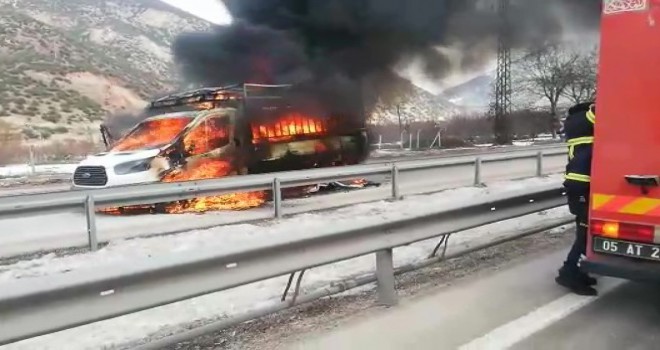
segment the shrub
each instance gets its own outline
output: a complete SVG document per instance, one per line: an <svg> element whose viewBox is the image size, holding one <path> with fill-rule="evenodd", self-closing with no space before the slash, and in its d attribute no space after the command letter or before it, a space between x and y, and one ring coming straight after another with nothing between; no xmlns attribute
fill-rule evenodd
<svg viewBox="0 0 660 350"><path fill-rule="evenodd" d="M64 134L69 132L69 130L67 127L63 126L58 126L52 129L53 133L58 134Z"/></svg>
<svg viewBox="0 0 660 350"><path fill-rule="evenodd" d="M15 163L17 159L22 153L22 137L20 131L8 123L0 121L0 164L6 164Z"/></svg>
<svg viewBox="0 0 660 350"><path fill-rule="evenodd" d="M104 118L101 112L93 111L92 112L86 113L86 119L90 121L102 121Z"/></svg>
<svg viewBox="0 0 660 350"><path fill-rule="evenodd" d="M28 128L24 128L22 131L23 135L30 139L38 139L40 135L38 132L33 129Z"/></svg>
<svg viewBox="0 0 660 350"><path fill-rule="evenodd" d="M95 110L100 108L100 105L93 100L85 96L79 96L77 101L75 103L75 107L77 107L82 110L89 109Z"/></svg>
<svg viewBox="0 0 660 350"><path fill-rule="evenodd" d="M42 116L42 119L49 122L53 123L57 123L58 122L61 120L61 115L57 113L53 113L51 112L47 114Z"/></svg>
<svg viewBox="0 0 660 350"><path fill-rule="evenodd" d="M444 136L441 141L443 149L444 148L455 148L468 147L473 145L471 144L465 140L459 137L453 136Z"/></svg>
<svg viewBox="0 0 660 350"><path fill-rule="evenodd" d="M42 139L48 139L53 135L53 131L51 129L45 128L38 128L40 129L38 131Z"/></svg>
<svg viewBox="0 0 660 350"><path fill-rule="evenodd" d="M63 90L58 90L55 97L60 100L68 100L69 96L70 97L69 93Z"/></svg>

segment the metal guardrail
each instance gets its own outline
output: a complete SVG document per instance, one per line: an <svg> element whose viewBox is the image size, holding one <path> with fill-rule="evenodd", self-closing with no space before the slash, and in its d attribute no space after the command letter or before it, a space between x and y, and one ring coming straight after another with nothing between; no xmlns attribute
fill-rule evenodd
<svg viewBox="0 0 660 350"><path fill-rule="evenodd" d="M391 197L395 200L401 199L400 184L400 172L474 165L474 185L482 185L482 164L517 160L536 159L536 176L543 176L543 160L545 156L563 155L567 153L566 149L548 151L528 152L520 154L496 154L485 157L477 157L473 159L436 159L417 161L409 161L326 168L287 172L231 177L219 179L174 183L162 183L76 191L68 191L0 197L0 218L56 212L84 207L86 215L89 250L98 250L98 244L96 222L96 209L177 201L207 196L215 196L234 193L271 190L273 194L274 217L279 218L283 217L281 188L286 188L316 184L325 182L346 180L377 175L383 175L391 177Z"/></svg>
<svg viewBox="0 0 660 350"><path fill-rule="evenodd" d="M372 225L365 225L342 231L334 231L330 228L304 239L254 247L241 251L225 254L208 251L200 251L193 254L175 254L92 271L75 271L64 274L19 280L4 284L0 290L0 345L6 344L196 297L275 277L376 252L379 301L391 305L396 303L392 253L394 248L437 237L443 237L457 232L562 206L565 202L563 187L552 185L512 194L486 197L478 201L466 202L438 212Z"/></svg>
<svg viewBox="0 0 660 350"><path fill-rule="evenodd" d="M200 337L218 332L237 325L282 311L326 297L337 295L349 290L377 282L376 273L372 272L367 274L358 274L350 276L340 281L333 282L329 285L301 294L298 288L294 291L291 299L282 298L280 302L275 302L260 308L251 310L189 329L158 339L151 339L146 342L140 341L126 344L127 348L135 350L159 350L174 347L178 344L187 342ZM573 224L575 219L571 214L561 218L538 223L528 228L521 229L511 235L448 253L444 251L438 255L435 250L446 246L449 235L443 237L431 256L426 259L399 266L393 270L395 276L407 273L438 264L444 261L461 257L476 252L554 229L561 226ZM302 272L300 272L298 280L301 281Z"/></svg>

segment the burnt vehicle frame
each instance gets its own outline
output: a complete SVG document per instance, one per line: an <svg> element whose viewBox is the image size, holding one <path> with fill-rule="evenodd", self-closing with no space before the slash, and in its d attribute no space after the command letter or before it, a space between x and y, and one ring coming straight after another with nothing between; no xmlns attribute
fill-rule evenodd
<svg viewBox="0 0 660 350"><path fill-rule="evenodd" d="M176 112L189 112L198 114L172 141L161 153L170 161L170 168L161 176L186 166L191 161L202 158L215 158L228 161L231 157L232 168L236 170L236 174L254 174L356 164L361 163L366 157L368 146L366 123L356 127L354 122L344 126L345 122L331 114L315 117L324 120L325 132L305 133L292 132L281 140L277 140L278 135L255 139L254 124L268 124L275 121L284 114L297 111L286 99L286 92L293 86L283 85L242 84L224 87L204 88L166 96L150 102L147 113L163 115ZM206 153L198 154L185 146L185 138L193 129L214 118L228 119L228 142ZM111 150L114 139L106 126L102 124L101 133L106 147ZM322 145L323 151L310 150L313 144ZM139 124L125 134L130 134ZM350 118L355 121L365 118Z"/></svg>

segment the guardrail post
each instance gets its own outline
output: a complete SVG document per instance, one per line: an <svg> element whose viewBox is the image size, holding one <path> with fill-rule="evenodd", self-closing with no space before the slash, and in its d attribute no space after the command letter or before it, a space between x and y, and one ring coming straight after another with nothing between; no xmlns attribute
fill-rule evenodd
<svg viewBox="0 0 660 350"><path fill-rule="evenodd" d="M399 186L399 170L397 165L393 163L391 172L392 192L392 199L395 200L399 200L401 199Z"/></svg>
<svg viewBox="0 0 660 350"><path fill-rule="evenodd" d="M536 176L539 177L543 176L543 151L539 151L537 154L536 172Z"/></svg>
<svg viewBox="0 0 660 350"><path fill-rule="evenodd" d="M475 160L475 165L474 182L474 186L478 186L482 185L482 178L481 174L482 162L482 158L478 156Z"/></svg>
<svg viewBox="0 0 660 350"><path fill-rule="evenodd" d="M393 259L393 250L391 248L376 252L376 267L377 283L378 303L385 306L392 306L396 305L398 301L395 286Z"/></svg>
<svg viewBox="0 0 660 350"><path fill-rule="evenodd" d="M85 208L86 214L87 228L89 248L92 251L97 251L98 247L97 230L95 216L95 205L93 197L94 196L88 195L85 201Z"/></svg>
<svg viewBox="0 0 660 350"><path fill-rule="evenodd" d="M283 215L282 210L282 199L281 182L279 178L275 178L273 181L272 189L273 197L274 216L278 219L282 218Z"/></svg>

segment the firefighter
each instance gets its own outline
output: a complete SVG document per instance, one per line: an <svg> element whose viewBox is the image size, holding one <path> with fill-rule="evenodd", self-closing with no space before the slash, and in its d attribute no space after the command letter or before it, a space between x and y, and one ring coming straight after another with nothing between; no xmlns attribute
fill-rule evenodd
<svg viewBox="0 0 660 350"><path fill-rule="evenodd" d="M569 109L564 125L565 136L569 149L568 162L566 168L564 187L567 193L569 209L576 218L576 237L571 249L555 280L559 284L580 295L597 295L597 291L592 287L598 283L595 279L579 270L579 261L586 252L588 225L590 182L592 152L594 139L595 107L593 102L578 104Z"/></svg>

